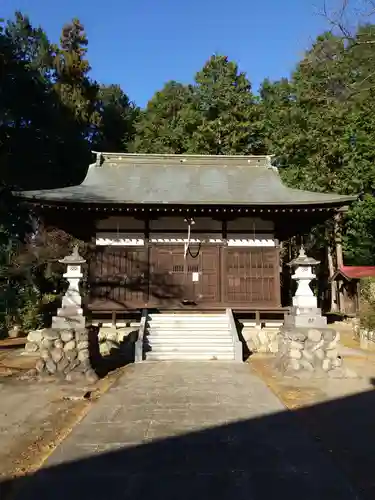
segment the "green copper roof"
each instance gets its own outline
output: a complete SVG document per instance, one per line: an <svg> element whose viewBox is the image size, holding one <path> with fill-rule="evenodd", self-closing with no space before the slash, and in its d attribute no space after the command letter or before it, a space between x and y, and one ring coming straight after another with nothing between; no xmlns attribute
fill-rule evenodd
<svg viewBox="0 0 375 500"><path fill-rule="evenodd" d="M32 191L24 191L19 194L23 197L39 201L51 202L99 204L135 204L242 205L344 205L357 197L318 193L288 188L283 184L276 168L271 165L270 156L221 156L199 155L168 155L97 153L97 161L89 167L86 177L80 185L59 189Z"/></svg>

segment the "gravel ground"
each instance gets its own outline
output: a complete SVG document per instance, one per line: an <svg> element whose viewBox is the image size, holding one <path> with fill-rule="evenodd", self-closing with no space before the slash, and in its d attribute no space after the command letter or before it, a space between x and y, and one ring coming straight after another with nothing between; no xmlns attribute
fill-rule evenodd
<svg viewBox="0 0 375 500"><path fill-rule="evenodd" d="M38 380L27 376L27 372L35 365L35 358L22 355L22 350L9 348L0 349L0 499L3 500L9 492L9 483L3 483L7 479L35 471L43 462L58 444L69 434L71 430L90 409L92 405L110 386L119 375L120 371L113 372L103 380L92 386L79 386L55 381L51 379Z"/></svg>
<svg viewBox="0 0 375 500"><path fill-rule="evenodd" d="M359 378L354 379L311 379L303 380L283 376L274 369L274 358L270 355L254 355L249 360L250 366L266 383L274 393L298 418L301 423L323 450L331 456L333 460L351 482L364 500L375 500L374 454L375 444L375 394L374 390L375 370L375 358L373 354L354 348L343 346L341 350L345 366L356 372Z"/></svg>

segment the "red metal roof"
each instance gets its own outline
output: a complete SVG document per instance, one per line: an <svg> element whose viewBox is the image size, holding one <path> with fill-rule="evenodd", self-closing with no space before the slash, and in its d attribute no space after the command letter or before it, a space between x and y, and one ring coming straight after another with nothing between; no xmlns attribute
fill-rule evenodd
<svg viewBox="0 0 375 500"><path fill-rule="evenodd" d="M340 272L349 278L354 279L358 279L370 277L375 277L375 266L342 266L339 270Z"/></svg>

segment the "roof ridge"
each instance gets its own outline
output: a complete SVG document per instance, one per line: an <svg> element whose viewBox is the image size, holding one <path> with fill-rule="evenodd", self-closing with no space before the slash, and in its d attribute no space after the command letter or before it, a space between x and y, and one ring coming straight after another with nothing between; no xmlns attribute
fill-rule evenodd
<svg viewBox="0 0 375 500"><path fill-rule="evenodd" d="M237 158L258 158L271 159L275 156L274 154L254 155L242 155L238 154L232 155L221 155L201 154L179 153L140 153L118 152L112 152L98 151L92 150L91 152L96 155L100 155L128 157L137 157L144 156L152 158L161 157L179 157L202 158Z"/></svg>
<svg viewBox="0 0 375 500"><path fill-rule="evenodd" d="M272 164L272 159L273 155L207 155L185 154L174 154L136 153L109 153L96 151L92 151L96 156L95 166L100 167L105 163L109 163L109 166L116 166L117 163L139 164L152 163L156 165L164 164L167 165L173 163L173 164L200 165L204 166L208 165L215 166L259 167L277 169Z"/></svg>

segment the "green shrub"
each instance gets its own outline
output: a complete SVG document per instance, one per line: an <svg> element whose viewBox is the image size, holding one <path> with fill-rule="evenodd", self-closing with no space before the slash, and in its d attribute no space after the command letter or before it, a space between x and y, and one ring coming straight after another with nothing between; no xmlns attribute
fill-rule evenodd
<svg viewBox="0 0 375 500"><path fill-rule="evenodd" d="M375 307L372 306L368 304L364 304L361 309L360 316L360 324L363 329L375 332Z"/></svg>
<svg viewBox="0 0 375 500"><path fill-rule="evenodd" d="M360 301L360 324L361 328L370 332L375 332L375 278L368 278L361 280Z"/></svg>
<svg viewBox="0 0 375 500"><path fill-rule="evenodd" d="M360 292L361 296L361 301L362 301L375 307L375 278L371 277L372 278L365 278L361 280L361 288Z"/></svg>
<svg viewBox="0 0 375 500"><path fill-rule="evenodd" d="M63 277L64 266L58 261L70 252L76 241L69 234L54 228L41 229L32 239L25 237L24 241L8 235L4 239L5 243L2 247L0 237L0 334L5 335L10 328L17 325L25 332L44 326L49 326L52 317L61 303L61 297L66 288L66 281Z"/></svg>

